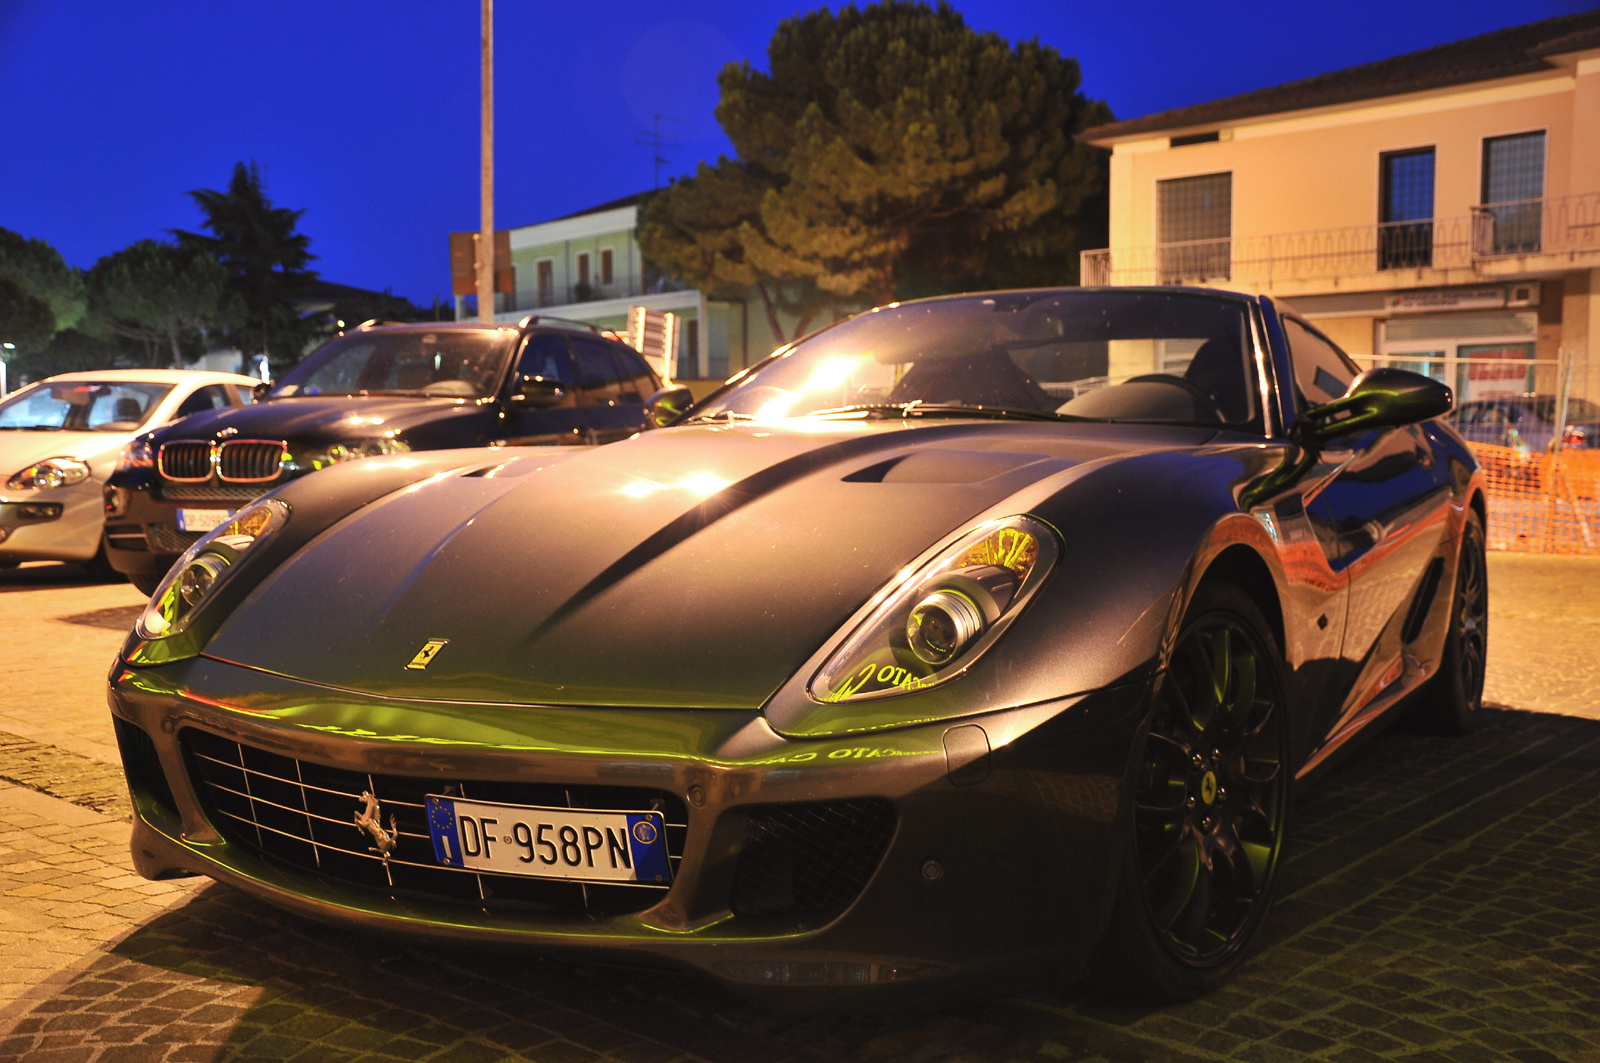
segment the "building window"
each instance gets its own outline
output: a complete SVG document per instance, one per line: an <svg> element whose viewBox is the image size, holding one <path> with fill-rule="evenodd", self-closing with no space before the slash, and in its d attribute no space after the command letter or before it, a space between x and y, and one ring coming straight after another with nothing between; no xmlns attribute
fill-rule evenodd
<svg viewBox="0 0 1600 1063"><path fill-rule="evenodd" d="M614 258L612 249L606 248L599 251L600 285L610 286L614 281L613 262Z"/></svg>
<svg viewBox="0 0 1600 1063"><path fill-rule="evenodd" d="M1435 153L1433 148L1384 153L1380 158L1380 192L1379 269L1417 268L1431 266L1433 233Z"/></svg>
<svg viewBox="0 0 1600 1063"><path fill-rule="evenodd" d="M553 266L553 260L545 259L537 262L536 272L538 305L542 307L552 305L554 301Z"/></svg>
<svg viewBox="0 0 1600 1063"><path fill-rule="evenodd" d="M1231 269L1231 172L1157 181L1157 189L1161 271L1164 284L1229 278Z"/></svg>
<svg viewBox="0 0 1600 1063"><path fill-rule="evenodd" d="M1489 138L1484 141L1482 176L1482 224L1489 227L1488 239L1478 243L1481 249L1486 242L1492 254L1536 253L1541 248L1542 202L1544 191L1545 133L1539 132Z"/></svg>
<svg viewBox="0 0 1600 1063"><path fill-rule="evenodd" d="M577 257L577 281L578 285L586 287L590 284L590 255L587 253L580 253Z"/></svg>

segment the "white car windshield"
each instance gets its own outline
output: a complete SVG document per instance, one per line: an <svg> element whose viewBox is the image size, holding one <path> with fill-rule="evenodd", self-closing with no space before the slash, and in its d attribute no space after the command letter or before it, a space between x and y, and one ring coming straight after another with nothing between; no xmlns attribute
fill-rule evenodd
<svg viewBox="0 0 1600 1063"><path fill-rule="evenodd" d="M147 421L161 401L172 389L171 385L138 382L74 380L70 381L45 381L22 390L0 402L0 430L133 432Z"/></svg>
<svg viewBox="0 0 1600 1063"><path fill-rule="evenodd" d="M1244 427L1259 423L1259 399L1246 300L1214 294L1159 291L1045 290L940 298L878 308L815 334L710 398L689 419L776 419L819 415L1016 416L1040 419L1131 421Z"/></svg>

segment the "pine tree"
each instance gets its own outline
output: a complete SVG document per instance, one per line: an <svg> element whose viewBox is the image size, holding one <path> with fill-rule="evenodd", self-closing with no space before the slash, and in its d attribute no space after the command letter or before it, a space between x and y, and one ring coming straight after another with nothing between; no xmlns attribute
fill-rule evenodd
<svg viewBox="0 0 1600 1063"><path fill-rule="evenodd" d="M189 193L203 213L210 236L177 230L180 246L208 254L221 263L228 276L230 322L222 334L244 353L266 352L274 361L292 363L300 358L307 342L314 337L318 323L301 318L295 302L317 275L305 266L316 257L309 253L309 237L295 230L303 211L274 207L268 197L257 164L238 162L226 191L199 189Z"/></svg>
<svg viewBox="0 0 1600 1063"><path fill-rule="evenodd" d="M996 34L972 31L953 8L898 1L820 11L782 21L768 48L768 73L741 62L723 68L717 116L738 154L670 186L646 206L639 231L644 254L690 284L709 284L745 274L782 287L791 306L807 306L817 298L853 303L981 287L1062 284L1076 281L1076 251L1104 239L1105 153L1075 142L1078 131L1111 118L1107 105L1082 94L1078 64L1034 40L1011 45Z"/></svg>
<svg viewBox="0 0 1600 1063"><path fill-rule="evenodd" d="M153 367L182 365L187 352L191 357L199 353L201 333L219 322L228 279L225 269L209 254L165 242L142 240L97 262L87 276L94 319L103 332L139 343L145 351L146 363Z"/></svg>

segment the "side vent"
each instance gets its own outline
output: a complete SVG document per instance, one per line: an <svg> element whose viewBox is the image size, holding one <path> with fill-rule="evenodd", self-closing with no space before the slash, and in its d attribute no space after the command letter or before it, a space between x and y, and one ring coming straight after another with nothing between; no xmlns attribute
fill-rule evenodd
<svg viewBox="0 0 1600 1063"><path fill-rule="evenodd" d="M136 795L142 792L166 810L176 814L176 803L160 762L156 748L147 733L137 726L118 717L113 717L114 730L130 787Z"/></svg>
<svg viewBox="0 0 1600 1063"><path fill-rule="evenodd" d="M1444 563L1443 558L1435 558L1426 569L1415 597L1408 612L1402 632L1402 642L1411 643L1419 636L1430 612L1442 578Z"/></svg>

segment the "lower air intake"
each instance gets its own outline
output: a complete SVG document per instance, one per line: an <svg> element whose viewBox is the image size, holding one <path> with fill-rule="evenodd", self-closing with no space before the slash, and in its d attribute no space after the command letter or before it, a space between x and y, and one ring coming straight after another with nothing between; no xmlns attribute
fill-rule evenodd
<svg viewBox="0 0 1600 1063"><path fill-rule="evenodd" d="M868 799L761 806L749 809L749 825L736 872L731 901L732 912L740 916L804 914L843 910L860 894L884 857L898 822L894 807L887 799Z"/></svg>

